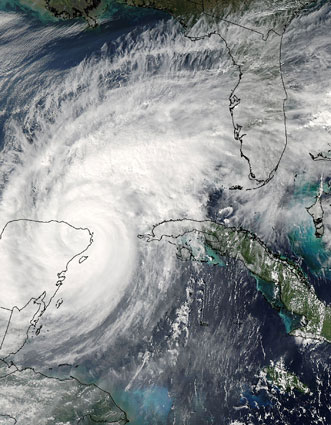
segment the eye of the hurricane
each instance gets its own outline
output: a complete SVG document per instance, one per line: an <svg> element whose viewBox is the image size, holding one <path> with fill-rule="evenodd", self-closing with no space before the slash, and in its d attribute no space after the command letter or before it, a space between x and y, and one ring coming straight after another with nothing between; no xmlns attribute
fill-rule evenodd
<svg viewBox="0 0 331 425"><path fill-rule="evenodd" d="M79 262L77 258L69 267L65 282L41 320L47 321L52 336L57 335L56 344L61 344L75 329L75 335L86 334L99 326L116 310L109 332L122 331L142 316L146 317L158 302L158 295L145 312L146 299L140 299L146 288L167 288L173 281L170 256L158 254L158 268L155 267L155 249L140 241L136 236L165 218L192 216L203 219L203 210L209 189L216 184L215 171L222 159L234 157L235 148L223 134L232 134L219 119L215 110L216 101L227 103L227 91L215 84L220 65L225 59L218 39L213 38L192 43L176 29L164 36L161 26L152 31L143 33L138 41L118 42L116 55L103 52L100 57L84 61L60 80L54 76L47 88L38 91L32 100L24 122L12 120L9 133L12 141L5 149L3 173L9 179L4 188L0 215L4 223L15 218L28 218L40 220L62 220L78 228L88 228L93 234L93 242L86 253L87 260ZM34 262L28 267L36 267L30 275L39 274ZM59 297L62 301L60 309L55 306ZM234 76L224 74L222 78L230 80ZM38 290L33 296L38 297L42 291ZM42 242L47 248L49 239ZM58 330L67 329L66 335Z"/></svg>

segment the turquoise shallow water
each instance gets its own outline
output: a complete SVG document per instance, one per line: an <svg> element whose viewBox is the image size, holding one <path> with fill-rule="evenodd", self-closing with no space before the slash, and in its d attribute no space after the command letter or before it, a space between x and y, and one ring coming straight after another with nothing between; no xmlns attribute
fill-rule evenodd
<svg viewBox="0 0 331 425"><path fill-rule="evenodd" d="M206 252L209 257L210 257L208 260L208 264L221 266L222 267L226 265L224 261L222 259L213 249L208 246L206 246Z"/></svg>
<svg viewBox="0 0 331 425"><path fill-rule="evenodd" d="M301 257L311 273L317 276L322 275L328 279L330 279L331 275L328 262L330 257L330 253L326 246L326 245L322 238L316 238L315 233L315 229L312 217L307 212L304 219L296 224L288 234L291 250L297 257ZM306 182L295 187L292 197L292 204L299 205L304 209L312 205L315 201L320 188L320 180L316 180L311 182ZM329 194L330 190L329 184L325 181L323 185L323 189L322 202L324 195Z"/></svg>
<svg viewBox="0 0 331 425"><path fill-rule="evenodd" d="M256 282L256 286L258 291L260 291L273 308L277 309L286 329L286 333L290 333L295 329L299 327L300 323L301 317L298 315L293 314L287 311L284 305L275 291L275 286L273 283L267 282L255 276Z"/></svg>
<svg viewBox="0 0 331 425"><path fill-rule="evenodd" d="M315 229L313 224L308 218L308 220L295 227L288 236L291 244L291 248L294 254L302 258L313 274L318 274L322 272L328 272L330 278L331 277L330 270L328 270L328 261L330 257L330 253L327 249L323 239L316 238L315 233Z"/></svg>
<svg viewBox="0 0 331 425"><path fill-rule="evenodd" d="M30 7L21 3L17 0L0 0L0 11L15 11L21 13L27 14L36 18L44 23L51 22L55 22L58 20L54 16L45 9L37 7Z"/></svg>
<svg viewBox="0 0 331 425"><path fill-rule="evenodd" d="M321 391L315 391L315 402L306 403L301 395L289 402L283 398L276 399L274 411L266 399L257 394L246 392L244 401L252 409L225 410L232 407L232 399L225 401L223 386L225 390L234 388L243 381L250 381L252 374L266 363L260 347L265 347L267 355L277 361L277 356L287 354L293 359L292 354L296 350L293 337L275 338L284 334L283 325L288 331L293 319L279 312L282 321L278 319L276 310L270 309L265 300L260 299L258 307L263 303L267 308L260 312L257 307L254 322L246 320L249 311L246 306L250 300L254 301L255 289L250 285L251 292L233 290L239 274L229 272L229 286L218 277L223 276L217 266L225 265L220 257L209 252L210 264L215 264L204 276L212 290L213 300L224 300L224 310L210 302L206 309L206 319L213 326L201 327L196 324L195 316L191 315L190 336L187 347L182 349L182 361L174 369L166 369L161 382L155 379L155 386L151 387L152 379L148 379L148 373L138 381L141 388L134 388L129 391L123 391L135 371L130 369L125 373L123 358L127 355L129 359L135 359L135 355L142 347L136 345L141 336L150 335L149 330L141 329L141 334L134 329L127 337L130 342L125 345L112 340L107 341L109 351L103 356L91 358L90 367L85 369L82 382L98 382L98 378L106 380L105 376L111 368L115 370L103 387L109 389L117 388L118 391L110 391L119 405L128 412L131 425L162 425L172 421L168 419L174 411L179 417L175 424L204 425L208 419L197 417L197 406L215 418L213 424L220 425L234 423L250 423L268 425L281 421L295 425L312 424L317 417L325 417L329 412L328 388L329 376L328 368L323 372L323 364L328 365L329 358L326 346L314 348L314 359L319 361L310 365L309 354L303 356L299 351L293 362L309 383L309 377L318 377ZM52 59L51 65L58 73L61 67L65 70L100 50L104 43L111 44L110 26L115 25L115 19L125 9L108 10L109 16L114 18L108 27L86 31L64 40L58 39L53 43L46 46L42 56ZM259 326L258 334L263 338L263 346L256 343L256 338L243 338L236 325L237 312L242 312L243 328L247 323L255 333L255 322ZM199 384L199 405L193 398L187 401L186 396L194 395L193 389L188 384L193 380ZM107 329L113 322L111 316L107 323L101 325L97 335L98 341L104 341ZM323 242L314 238L311 218L308 214L304 224L309 228L311 239L308 245ZM313 201L318 186L318 182L310 194L309 185L306 186L307 202L302 205L302 210ZM262 285L264 293L272 299L274 291L272 286ZM163 350L158 338L153 338L156 356ZM168 304L177 309L178 298L172 296ZM305 242L301 239L303 235L299 233L296 237L299 248ZM36 26L40 24L40 20L29 18L29 24ZM53 26L63 28L72 23L58 22ZM167 327L159 328L163 331L157 334L165 338ZM214 278L208 281L210 270L217 273ZM263 415L264 406L270 407L267 415ZM240 351L231 351L233 346L240 346ZM284 252L281 246L276 246L277 252ZM223 325L227 319L230 326L225 329ZM252 410L253 419L245 417ZM151 367L150 377L157 376ZM210 331L214 327L216 333L211 337ZM68 350L74 347L73 343L64 348ZM320 360L322 349L327 354ZM309 421L310 411L316 416ZM234 404L238 406L238 390ZM13 106L14 111L18 109L17 102ZM188 366L183 374L182 366ZM29 12L19 14L27 17ZM111 378L119 376L118 381ZM147 11L141 11L145 16ZM38 73L38 79L43 77ZM242 279L247 278L247 272ZM302 414L304 408L306 413Z"/></svg>
<svg viewBox="0 0 331 425"><path fill-rule="evenodd" d="M248 405L250 408L257 409L261 407L265 407L273 405L272 404L268 397L266 396L268 395L263 393L259 394L254 394L251 389L246 388L242 394L241 403L244 404Z"/></svg>
<svg viewBox="0 0 331 425"><path fill-rule="evenodd" d="M275 285L271 282L267 282L253 275L256 280L256 287L259 292L261 292L270 305L277 310L279 315L282 320L286 330L288 334L299 327L301 318L300 316L288 312L276 291ZM206 248L206 252L209 258L208 260L208 264L213 265L217 265L223 267L226 265L222 258L217 254L214 250L207 246ZM311 250L315 249L314 245Z"/></svg>
<svg viewBox="0 0 331 425"><path fill-rule="evenodd" d="M117 403L126 411L131 425L162 425L167 423L167 419L172 405L172 401L169 395L167 388L158 386L153 386L148 388L144 388L125 391L115 391L113 395Z"/></svg>
<svg viewBox="0 0 331 425"><path fill-rule="evenodd" d="M131 425L166 425L173 402L169 394L168 388L162 386L154 385L142 388L133 388L129 390L117 387L110 390L109 389L106 381L99 381L97 377L93 372L93 364L89 362L85 364L80 364L77 368L65 367L52 371L48 370L49 375L59 378L64 378L68 376L74 376L80 381L89 384L97 383L101 389L106 387L117 405L126 412Z"/></svg>
<svg viewBox="0 0 331 425"><path fill-rule="evenodd" d="M119 2L115 0L103 0L104 9L103 10L99 17L100 23L104 21L113 20L115 21L123 18L131 20L131 23L136 19L150 15L151 16L155 15L157 11L141 8L131 7ZM14 11L26 14L34 17L44 23L61 21L62 20L55 17L45 8L31 5L31 7L23 4L18 0L0 0L0 11ZM159 11L160 16L165 14ZM83 21L82 17L77 20Z"/></svg>

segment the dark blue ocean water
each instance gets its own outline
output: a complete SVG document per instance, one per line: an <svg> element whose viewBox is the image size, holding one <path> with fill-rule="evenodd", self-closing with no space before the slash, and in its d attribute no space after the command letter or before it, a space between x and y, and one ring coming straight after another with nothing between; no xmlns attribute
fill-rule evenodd
<svg viewBox="0 0 331 425"><path fill-rule="evenodd" d="M0 101L0 148L4 144L4 126L9 117L13 116L19 120L24 120L24 107L39 89L55 78L59 78L86 58L97 57L102 54L101 49L106 43L108 47L108 54L112 56L112 48L117 48L111 43L121 36L133 31L140 32L144 26L152 26L157 22L170 17L163 12L126 7L114 1L110 1L108 10L100 26L91 30L83 20L78 19L70 22L56 20L47 13L32 10L20 6L14 1L0 0L0 10L11 14L20 19L15 19L9 24L0 26L0 50L16 45L18 52L14 51L10 59L10 52L6 53L9 60L13 59L11 65L4 69L3 62L0 71L1 96ZM28 56L20 53L19 45L23 51L30 38L35 33L44 38L34 49L30 49ZM47 36L45 29L51 27L54 33ZM17 111L17 105L21 106L21 110ZM72 27L77 29L72 31ZM125 40L123 45L125 49Z"/></svg>
<svg viewBox="0 0 331 425"><path fill-rule="evenodd" d="M87 382L97 382L111 391L117 403L127 411L133 425L189 424L194 425L227 425L236 420L243 424L273 424L306 425L331 423L330 409L331 397L329 388L330 376L330 348L327 344L315 345L304 351L287 333L282 319L257 289L255 280L239 262L231 261L226 264L216 254L213 261L198 268L177 261L183 277L174 290L168 291L165 303L172 306L155 326L151 335L144 335L138 347L129 338L121 340L98 358L85 359L75 370L75 374ZM111 56L116 46L113 41L129 32L141 32L142 26L153 27L159 20L167 18L165 14L149 11L139 12L118 7L110 13L111 18L95 30L85 29L82 22L55 22L37 13L20 9L6 1L6 10L20 18L0 28L0 52L16 44L24 50L28 34L41 33L50 22L56 35L48 37L45 32L45 40L24 56L13 50L15 58L10 58L11 51L5 50L9 61L5 68L0 66L1 97L0 102L0 147L4 142L8 119L13 117L24 125L30 99L53 79L61 79L73 67L78 65L84 58L97 57L104 54L102 47L107 44L107 55ZM165 337L170 333L170 324L176 314L177 307L186 301L188 286L182 283L193 280L190 287L192 312L188 328L189 339L179 345L177 364L157 374L151 369L144 386L125 390L127 383L121 376L123 369L132 367L132 359L141 351L150 350L156 358L166 351ZM288 234L288 244L274 248L291 258L302 257L305 270L316 284L317 293L325 300L330 293L327 278L316 276L319 266L316 251L322 260L327 254L313 236L309 227L298 234ZM256 385L258 372L271 361L283 358L289 369L300 376L301 380L310 387L312 394L281 394L271 388L261 390ZM221 194L212 194L210 206L210 217L222 204ZM117 382L109 380L107 373L110 362L112 369L118 371ZM33 128L28 128L29 136L33 144ZM75 26L80 26L77 30L71 31Z"/></svg>

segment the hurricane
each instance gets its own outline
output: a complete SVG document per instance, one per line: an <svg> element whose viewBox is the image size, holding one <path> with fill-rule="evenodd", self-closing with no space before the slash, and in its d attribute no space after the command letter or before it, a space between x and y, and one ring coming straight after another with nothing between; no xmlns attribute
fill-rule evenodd
<svg viewBox="0 0 331 425"><path fill-rule="evenodd" d="M144 422L161 424L170 409L172 394L176 394L182 405L181 413L172 413L172 423L231 423L227 422L203 422L205 409L210 408L209 390L215 392L222 401L220 409L223 418L230 418L233 411L241 421L240 393L243 389L242 374L252 379L254 365L271 356L266 333L275 319L279 354L283 352L282 346L307 358L315 356L315 348L305 355L302 343L286 335L279 317L267 320L270 311L242 266L230 261L226 268L179 260L173 244L148 242L137 236L147 234L158 223L173 219L217 220L228 225L239 225L253 231L275 250L295 253L289 237L297 231L305 239L313 232L312 220L306 209L313 203L321 181L328 184L328 162L312 160L311 156L327 150L330 136L329 115L331 93L327 78L330 63L330 43L320 35L330 23L330 11L324 3L293 20L283 40L281 69L267 71L258 68L260 38L256 38L256 51L248 60L245 48L235 56L255 79L242 77L240 113L231 115L231 94L240 80L240 70L229 52L229 45L235 44L240 30L229 32L227 42L202 19L187 33L177 21L152 16L139 25L119 30L107 23L93 34L85 31L83 23L41 25L36 17L30 22L26 15L2 14L0 22L2 62L0 83L2 94L0 119L2 127L0 225L2 229L3 269L9 280L1 284L1 295L6 307L21 306L43 295L44 309L38 318L37 328L29 327L27 344L11 355L17 365L38 368L44 372L59 365L77 366L75 374L83 380L97 379L125 409L129 395L149 407L155 416ZM259 110L253 106L273 82L278 88L265 117L255 117ZM234 137L234 120L241 122L245 112L249 117L247 137L242 142ZM321 374L320 387L326 375L327 352L326 348L317 367ZM324 252L331 244L328 219L325 212ZM315 47L313 56L300 49L309 38ZM18 220L9 250L5 244L14 220ZM317 412L322 411L324 402L310 396ZM200 326L198 321L209 323L215 313L217 325ZM323 282L328 264L324 260L319 282ZM261 92L254 92L257 79L262 79ZM165 407L155 414L156 399ZM252 169L260 183L268 180L263 187L252 179ZM198 370L209 376L203 381L199 378ZM209 380L216 387L212 390L204 383ZM183 371L182 383L176 374L179 369ZM279 41L276 35L271 37L270 45ZM64 269L66 278L58 284ZM255 314L253 307L258 305L260 314ZM258 421L252 412L246 417ZM311 77L318 67L319 77ZM159 383L149 389L151 381ZM43 224L51 221L51 229ZM284 125L283 101L286 113Z"/></svg>
<svg viewBox="0 0 331 425"><path fill-rule="evenodd" d="M161 24L157 29L143 32L136 40L129 35L117 42L116 55L109 58L107 45L102 45L99 57L87 58L58 81L53 82L35 96L21 126L13 120L8 123L8 133L11 141L3 163L4 174L11 177L2 194L2 211L3 223L14 217L26 217L43 220L55 217L75 225L87 227L93 232L93 243L88 252L88 260L68 276L62 295L65 301L54 322L69 322L77 335L77 326L84 333L97 329L117 306L127 290L136 294L137 305L124 312L108 331L115 333L117 328L126 329L143 314L148 321L143 303L150 307L151 300L145 299L140 307L142 292L148 287L169 286L174 278L172 260L162 256L164 264L155 270L155 255L137 239L137 235L164 218L184 217L188 214L201 218L205 213L202 207L206 202L208 193L220 185L221 176L215 180L216 169L222 164L222 158L234 156L235 146L221 138L225 127L213 108L218 98L228 94L216 84L220 70L230 66L222 59L223 53L218 39L207 45L203 42L195 44L184 38L176 24ZM141 271L143 262L149 270ZM188 106L188 93L193 107ZM224 76L231 81L231 72ZM197 125L192 128L191 117ZM13 163L7 161L12 155Z"/></svg>

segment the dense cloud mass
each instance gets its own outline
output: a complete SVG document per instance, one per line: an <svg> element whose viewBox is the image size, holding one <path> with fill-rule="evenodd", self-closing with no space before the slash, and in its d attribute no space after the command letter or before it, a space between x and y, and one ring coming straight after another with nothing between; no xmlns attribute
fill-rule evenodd
<svg viewBox="0 0 331 425"><path fill-rule="evenodd" d="M4 146L0 156L1 183L0 228L13 219L35 219L34 224L17 224L11 235L7 232L0 241L1 265L10 282L1 281L2 307L11 308L47 291L48 300L52 294L58 273L66 268L66 279L39 321L43 328L38 336L31 328L30 341L14 358L20 364L37 365L43 369L62 363L77 363L97 358L103 368L106 356L113 357L108 375L115 381L122 372L128 391L138 382L161 375L167 367L175 367L182 347L187 345L194 282L203 281L204 266L183 264L176 258L174 249L168 244L149 244L136 236L150 230L153 225L163 220L187 218L202 220L211 218L230 225L238 225L255 232L271 247L288 246L288 234L298 229L312 229L313 221L305 208L313 204L322 178L325 189L321 201L324 208L325 244L331 245L327 192L329 162L313 161L310 155L329 150L331 93L327 78L330 64L330 44L318 22L322 18L329 24L326 4L293 21L283 40L281 69L279 65L279 36L273 34L267 42L246 30L218 26L214 31L226 36L227 46L219 34L210 35L209 23L202 19L186 36L179 24L172 20L134 29L98 45L97 51L80 55L74 64L70 63L71 42L81 31L81 25L40 27L33 32L23 17L2 13L0 22L2 65L0 87L8 97L2 114ZM233 118L245 129L243 152L235 139L228 98L239 81L239 63L244 73L237 93L242 101ZM230 335L227 349L218 349L227 360L220 373L236 369L230 362L240 336ZM250 312L245 319L251 339L259 340L259 320ZM256 176L265 179L272 173L273 178L261 188L249 175L249 164L241 152L249 157ZM167 342L153 352L152 338L163 340L162 326L170 328ZM53 55L51 48L62 38L69 50L58 56ZM118 359L117 346L127 351L127 369ZM236 285L246 285L230 263L228 278L236 276ZM45 233L43 221L63 221L75 227L53 223ZM218 341L215 335L207 345L215 355ZM66 267L69 260L86 249L84 260L79 256ZM282 109L286 98L287 134ZM107 375L99 370L94 374L100 378ZM304 193L305 185L317 187ZM262 63L272 64L271 69L263 68ZM228 53L235 45L234 56Z"/></svg>
<svg viewBox="0 0 331 425"><path fill-rule="evenodd" d="M74 225L88 227L94 234L94 241L88 252L89 259L76 270L71 272L62 291L65 302L59 311L57 322L71 323L76 335L77 327L84 333L98 327L108 316L120 300L127 288L137 285L156 285L165 273L165 286L171 285L171 259L157 260L159 266L154 279L150 279L150 267L156 267L152 251L136 237L153 223L166 218L192 216L202 218L209 191L221 186L222 176L216 172L226 158L236 165L237 147L231 139L231 120L219 119L219 110L224 102L224 116L226 116L227 86L233 83L232 69L223 75L219 74L229 60L218 38L194 43L183 36L176 24L143 32L136 41L129 36L118 42L116 55L110 59L105 45L100 56L86 60L67 74L63 82L57 81L37 94L31 105L22 129L16 122L8 123L8 132L11 136L14 164L7 163L10 153L5 151L3 168L15 168L3 193L2 208L4 221L14 217L30 217L44 220L53 217L64 219ZM138 294L137 304L119 320L126 327L142 313ZM161 261L170 262L167 271ZM143 261L147 262L146 267L140 267Z"/></svg>

